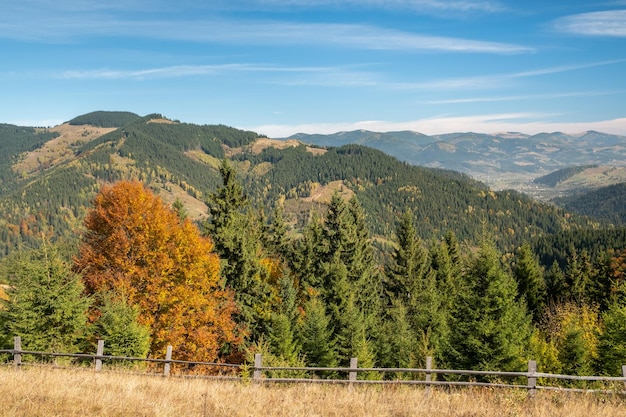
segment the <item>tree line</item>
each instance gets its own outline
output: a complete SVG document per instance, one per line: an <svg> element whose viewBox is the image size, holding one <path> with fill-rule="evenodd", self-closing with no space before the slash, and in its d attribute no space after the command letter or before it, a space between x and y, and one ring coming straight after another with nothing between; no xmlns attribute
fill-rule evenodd
<svg viewBox="0 0 626 417"><path fill-rule="evenodd" d="M221 185L207 197L208 218L198 225L190 222L180 201L169 207L139 181L123 181L101 188L84 220L84 232L77 249L45 244L38 250L17 252L3 263L2 274L10 285L0 311L0 328L4 346L13 335L21 335L25 350L71 350L92 345L96 339L106 339L107 354L162 357L166 345L173 345L179 359L245 362L256 352L264 355L266 365L347 366L351 357L358 357L361 367L422 367L425 356L434 357L436 368L523 371L529 358L537 360L540 372L619 375L626 360L626 301L624 297L625 251L608 251L592 260L584 251L572 250L565 264L543 267L528 241L512 252L504 253L496 246L494 236L487 229L477 245L467 245L450 231L441 238L422 239L415 213L407 209L398 219L387 256L380 256L368 227L368 218L357 196L347 200L335 192L323 214L313 211L303 229L294 231L285 220L280 203L269 214L247 196L244 185L232 163L225 159L220 167ZM375 378L363 372L362 378Z"/></svg>

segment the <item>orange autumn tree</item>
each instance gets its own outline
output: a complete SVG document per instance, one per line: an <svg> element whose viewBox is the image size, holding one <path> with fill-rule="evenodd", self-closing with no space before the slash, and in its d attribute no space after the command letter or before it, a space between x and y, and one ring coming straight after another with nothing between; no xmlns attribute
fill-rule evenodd
<svg viewBox="0 0 626 417"><path fill-rule="evenodd" d="M199 361L215 361L221 347L227 344L236 346L240 341L234 319L235 305L232 294L221 289L219 272L220 264L218 256L214 254L211 240L201 236L196 226L187 219L182 219L141 183L136 181L123 181L102 188L85 220L86 232L83 237L75 263L76 269L82 273L87 292L91 294L108 294L139 308L138 322L150 329L150 343L149 356L162 356L168 345L172 345L175 358ZM98 313L98 304L93 312Z"/></svg>

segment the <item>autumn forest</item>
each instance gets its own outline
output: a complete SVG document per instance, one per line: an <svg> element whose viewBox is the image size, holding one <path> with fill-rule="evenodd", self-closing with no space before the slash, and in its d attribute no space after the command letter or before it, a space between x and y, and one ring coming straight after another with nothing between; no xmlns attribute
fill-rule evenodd
<svg viewBox="0 0 626 417"><path fill-rule="evenodd" d="M541 372L619 375L626 360L626 241L623 227L573 215L510 191L495 193L471 179L452 172L414 168L368 148L353 146L317 150L303 147L252 149L258 136L219 126L210 128L174 123L148 123L156 117L139 118L129 114L97 113L75 123L120 128L93 140L73 144L71 163L64 161L16 172L13 165L0 166L5 249L0 268L0 345L10 347L13 335L20 335L26 350L74 352L92 350L97 338L106 340L106 355L161 357L170 344L177 359L245 363L256 353L263 353L267 366L343 366L356 356L361 367L422 367L426 356L433 357L438 368L516 371L525 369L528 359L535 359ZM164 198L174 187L205 203L205 212L196 217L181 198ZM39 138L28 147L35 150L51 140L55 132L32 132ZM326 191L326 200L312 201L312 194ZM45 189L63 190L42 200Z"/></svg>

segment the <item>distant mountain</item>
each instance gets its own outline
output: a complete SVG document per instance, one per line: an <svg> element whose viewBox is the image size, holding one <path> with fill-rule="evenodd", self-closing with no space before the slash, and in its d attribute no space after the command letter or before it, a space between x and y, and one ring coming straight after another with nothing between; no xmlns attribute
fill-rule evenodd
<svg viewBox="0 0 626 417"><path fill-rule="evenodd" d="M533 136L515 132L495 134L465 133L456 133L428 136L413 132L399 132L379 133L360 130L351 132L343 132L327 135L315 135L299 134L291 136L305 143L327 146L338 146L350 143L362 144L378 149L403 161L416 165L427 167L437 167L461 172L486 183L496 189L514 188L520 191L532 193L532 180L560 169L573 166L601 165L606 166L626 166L626 137L591 131L578 135L570 135L559 132L538 134Z"/></svg>
<svg viewBox="0 0 626 417"><path fill-rule="evenodd" d="M594 168L598 165L589 165L587 166L577 166L565 168L555 171L551 173L534 179L532 183L544 185L549 187L553 187L577 174L582 172L589 168Z"/></svg>
<svg viewBox="0 0 626 417"><path fill-rule="evenodd" d="M391 136L372 134L363 138L362 144L351 144L330 148L308 147L297 141L275 141L251 132L220 125L198 125L169 120L158 113L142 117L124 112L95 112L77 117L70 122L47 130L0 124L0 148L3 158L0 162L0 255L8 253L19 241L34 244L42 233L74 239L80 234L83 216L102 183L132 178L143 181L169 203L181 199L191 218L198 219L207 215L206 198L220 184L219 165L222 159L229 158L239 172L250 200L269 214L277 201L283 205L286 217L294 231L310 220L313 212L323 210L333 192L357 196L368 216L368 226L379 243L392 237L399 215L409 208L414 214L420 235L425 240L442 237L448 230L453 232L462 240L475 243L486 232L491 233L501 247L510 249L525 239L589 226L593 222L569 214L553 205L543 204L515 191L494 192L482 183L455 171L411 165L373 148L373 143L385 143L387 148L406 149L406 143L415 143L426 151L453 146L469 154L470 142L485 142L484 135L451 135L445 140L407 132L394 132Z"/></svg>

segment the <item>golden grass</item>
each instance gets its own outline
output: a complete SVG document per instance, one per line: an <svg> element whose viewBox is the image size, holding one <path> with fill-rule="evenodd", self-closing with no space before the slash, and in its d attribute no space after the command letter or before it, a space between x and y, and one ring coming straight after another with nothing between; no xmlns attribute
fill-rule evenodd
<svg viewBox="0 0 626 417"><path fill-rule="evenodd" d="M281 385L229 382L198 379L185 379L110 372L96 373L92 370L78 369L26 368L20 370L8 366L0 368L0 417L53 416L200 416L223 417L250 416L287 416L291 417L318 416L388 416L392 417L415 416L486 417L514 416L613 417L626 416L626 401L614 396L591 394L572 394L540 392L532 399L522 390L480 389L462 389L449 391L433 389L428 394L423 387L407 386L354 386L309 384Z"/></svg>
<svg viewBox="0 0 626 417"><path fill-rule="evenodd" d="M73 147L77 146L82 143L86 143L112 131L117 128L105 128L82 125L78 126L70 125L66 123L49 129L50 132L57 132L59 136L46 142L42 147L26 153L20 157L22 159L13 166L14 172L27 176L39 170L49 168L71 160L75 158Z"/></svg>

